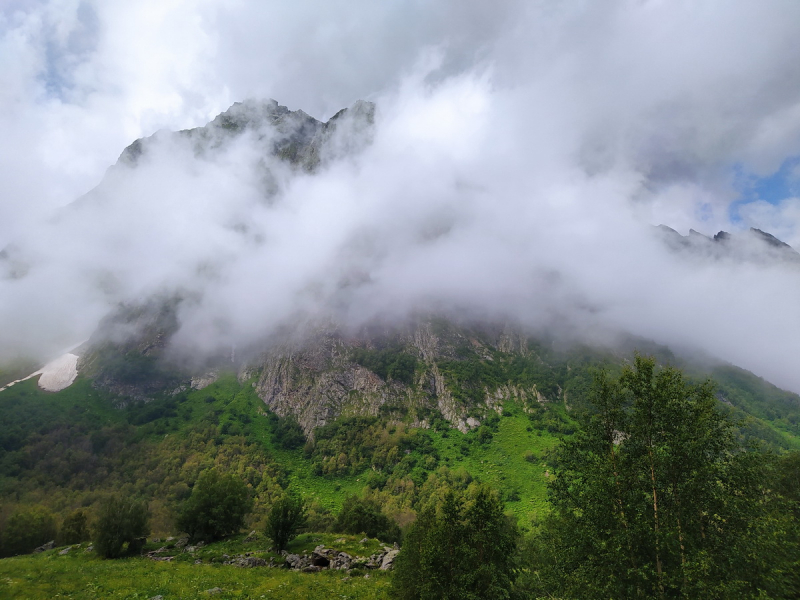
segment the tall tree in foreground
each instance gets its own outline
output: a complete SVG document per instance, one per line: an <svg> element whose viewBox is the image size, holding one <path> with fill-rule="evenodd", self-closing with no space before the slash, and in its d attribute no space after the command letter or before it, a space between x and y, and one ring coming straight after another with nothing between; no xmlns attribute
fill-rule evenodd
<svg viewBox="0 0 800 600"><path fill-rule="evenodd" d="M450 490L438 506L429 506L421 511L416 522L411 526L400 553L395 561L392 582L392 597L404 600L476 600L488 598L497 599L509 598L514 578L514 558L517 540L516 526L505 516L503 504L494 491L484 486L474 486L465 496Z"/></svg>
<svg viewBox="0 0 800 600"><path fill-rule="evenodd" d="M771 502L766 477L762 470L767 461L759 454L744 451L737 442L731 425L719 412L711 383L692 385L674 368L657 369L653 359L637 357L634 366L625 369L617 381L600 372L593 385L593 400L597 411L575 437L562 443L556 455L556 476L550 486L553 514L542 522L533 565L540 585L538 591L579 598L689 598L758 597L762 592L782 598L784 579L774 576L776 567L758 557L774 556L783 534L770 528Z"/></svg>

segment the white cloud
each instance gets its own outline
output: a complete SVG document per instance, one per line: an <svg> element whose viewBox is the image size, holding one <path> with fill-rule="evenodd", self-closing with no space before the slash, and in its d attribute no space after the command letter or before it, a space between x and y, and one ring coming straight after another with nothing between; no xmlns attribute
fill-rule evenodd
<svg viewBox="0 0 800 600"><path fill-rule="evenodd" d="M1 15L0 173L6 183L0 210L0 245L18 239L36 263L28 279L0 282L0 323L5 347L54 350L86 334L112 303L178 288L193 294L182 315L182 339L199 347L253 340L299 312L344 314L353 319L432 304L514 315L534 325L566 320L577 330L623 329L671 343L696 345L800 391L793 363L798 349L797 274L781 267L701 266L676 260L651 237L647 224L665 223L680 229L729 230L728 206L735 198L731 167L767 174L800 149L800 46L795 32L800 6L794 2L503 2L377 3L365 0L265 3L147 0L140 2L14 2ZM200 165L169 142L154 145L152 160L131 174L118 169L106 180L106 204L62 213L60 226L44 217L95 185L128 142L159 129L201 125L236 99L270 97L324 119L361 97L378 101L376 142L355 161L342 161L318 175L293 179L273 203L264 203L254 167L262 150L248 138ZM798 245L796 200L776 206L754 203L741 211L745 220Z"/></svg>

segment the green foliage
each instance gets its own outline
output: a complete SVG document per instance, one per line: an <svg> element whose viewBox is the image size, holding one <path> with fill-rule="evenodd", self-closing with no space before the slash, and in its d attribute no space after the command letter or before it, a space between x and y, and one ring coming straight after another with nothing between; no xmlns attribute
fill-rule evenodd
<svg viewBox="0 0 800 600"><path fill-rule="evenodd" d="M363 499L353 495L346 498L336 521L333 526L334 531L342 533L357 534L363 534L371 538L377 538L385 542L396 542L400 540L400 530L398 525L389 517L382 513L377 503L367 499Z"/></svg>
<svg viewBox="0 0 800 600"><path fill-rule="evenodd" d="M316 473L321 475L354 474L370 467L383 471L408 473L417 465L417 461L423 456L430 456L436 459L436 452L431 443L430 436L426 430L410 430L403 424L383 422L374 417L342 417L331 423L316 429L314 444L309 446Z"/></svg>
<svg viewBox="0 0 800 600"><path fill-rule="evenodd" d="M276 443L283 448L289 450L295 449L303 447L306 442L306 437L296 418L292 415L281 417L273 414L272 419L273 433Z"/></svg>
<svg viewBox="0 0 800 600"><path fill-rule="evenodd" d="M597 412L572 439L564 440L556 455L557 476L550 487L553 514L541 523L532 563L539 582L534 594L584 598L679 597L757 597L767 589L772 597L783 597L784 588L777 574L785 567L776 549L790 539L776 529L762 457L739 449L731 426L718 411L712 384L691 385L676 368L656 369L654 360L637 357L633 368L626 368L618 380L610 380L603 372L596 377L593 394Z"/></svg>
<svg viewBox="0 0 800 600"><path fill-rule="evenodd" d="M355 362L379 375L384 380L396 380L411 386L414 382L414 377L419 361L414 355L404 352L401 348L391 347L378 350L373 350L362 348L354 348L351 352L351 359Z"/></svg>
<svg viewBox="0 0 800 600"><path fill-rule="evenodd" d="M217 469L209 469L202 473L193 487L191 496L185 502L177 520L177 527L188 534L193 541L209 542L236 533L243 527L245 518L252 510L253 502L250 492L245 482L233 474L220 473Z"/></svg>
<svg viewBox="0 0 800 600"><path fill-rule="evenodd" d="M503 505L496 493L484 486L476 486L465 495L449 490L438 507L429 506L422 511L408 532L402 549L395 562L391 592L392 597L404 600L475 599L494 598L501 599L510 597L514 576L514 557L518 534L516 528L503 512Z"/></svg>
<svg viewBox="0 0 800 600"><path fill-rule="evenodd" d="M150 532L149 525L150 514L146 503L138 501L118 495L106 497L99 505L96 519L93 529L93 539L95 551L104 558L117 558L122 555L125 543L129 553L133 553L140 547L142 542Z"/></svg>
<svg viewBox="0 0 800 600"><path fill-rule="evenodd" d="M268 516L265 533L273 542L275 549L279 552L285 549L289 541L295 537L298 530L305 524L307 515L307 506L301 497L286 494L273 503Z"/></svg>
<svg viewBox="0 0 800 600"><path fill-rule="evenodd" d="M77 509L68 514L63 521L59 531L58 540L59 545L70 545L80 543L89 540L91 536L89 530L86 510L82 509Z"/></svg>
<svg viewBox="0 0 800 600"><path fill-rule="evenodd" d="M52 513L42 506L33 506L19 509L8 518L3 531L2 546L4 556L10 556L29 553L39 546L56 539L56 522Z"/></svg>

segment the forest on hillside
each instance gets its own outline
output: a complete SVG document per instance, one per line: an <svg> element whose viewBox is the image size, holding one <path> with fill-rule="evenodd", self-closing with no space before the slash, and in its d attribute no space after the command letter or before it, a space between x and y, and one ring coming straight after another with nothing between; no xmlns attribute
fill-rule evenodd
<svg viewBox="0 0 800 600"><path fill-rule="evenodd" d="M374 417L343 417L320 429L307 441L295 419L265 412L259 399L230 377L209 388L146 404L113 405L84 379L58 395L43 395L26 382L3 393L7 426L2 433L2 550L5 556L22 555L53 539L60 547L91 542L98 557L137 556L154 551L152 538L186 535L190 544L208 544L207 560L213 563L215 544L234 543L242 530L256 532L260 543L250 548L277 567L304 535L349 535L401 546L387 584L397 598L749 598L792 598L800 591L800 528L800 453L754 441L718 400L716 383L692 381L676 368L657 366L654 359L640 357L618 371L596 370L588 388L586 410L567 412L556 406L528 412L513 403L466 435L435 419L428 430Z"/></svg>

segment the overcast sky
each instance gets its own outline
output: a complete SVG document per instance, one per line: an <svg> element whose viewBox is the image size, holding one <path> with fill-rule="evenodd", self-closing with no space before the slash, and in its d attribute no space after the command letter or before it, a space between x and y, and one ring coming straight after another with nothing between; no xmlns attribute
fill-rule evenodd
<svg viewBox="0 0 800 600"><path fill-rule="evenodd" d="M507 314L535 326L559 321L574 334L599 337L605 331L626 331L670 344L697 347L800 392L796 360L800 352L800 281L796 268L727 262L710 264L677 259L661 246L648 226L664 223L686 234L691 227L705 234L759 227L800 248L800 4L796 0L576 1L384 1L352 0L248 2L241 0L5 0L0 7L0 248L12 242L24 248L34 267L23 280L0 280L0 350L19 349L44 355L85 338L113 304L181 288L196 300L182 312L181 341L197 348L252 341L253 331L268 332L302 308L352 319L431 306L458 306L492 315ZM323 120L360 98L378 103L375 143L359 157L287 184L277 204L261 203L248 168L259 150L243 143L201 169L171 148L157 149L158 162L106 185L107 203L67 231L52 223L60 208L95 187L129 142L160 130L199 126L244 98L271 98Z"/></svg>

